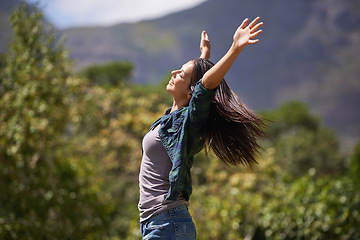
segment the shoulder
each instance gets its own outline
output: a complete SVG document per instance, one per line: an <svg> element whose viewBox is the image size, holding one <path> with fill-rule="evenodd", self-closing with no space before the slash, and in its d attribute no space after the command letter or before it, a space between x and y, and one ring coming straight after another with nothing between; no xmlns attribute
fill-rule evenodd
<svg viewBox="0 0 360 240"><path fill-rule="evenodd" d="M202 79L200 79L195 85L194 91L193 94L193 98L194 96L197 97L199 95L204 95L212 99L215 95L217 90L217 88L213 89L208 89L204 87L202 83Z"/></svg>

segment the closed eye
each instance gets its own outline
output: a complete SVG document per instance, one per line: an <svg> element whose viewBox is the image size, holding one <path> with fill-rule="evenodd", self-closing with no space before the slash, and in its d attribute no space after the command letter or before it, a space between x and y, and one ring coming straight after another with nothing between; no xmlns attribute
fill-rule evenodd
<svg viewBox="0 0 360 240"><path fill-rule="evenodd" d="M180 75L181 78L184 78L185 72L183 69L182 72Z"/></svg>

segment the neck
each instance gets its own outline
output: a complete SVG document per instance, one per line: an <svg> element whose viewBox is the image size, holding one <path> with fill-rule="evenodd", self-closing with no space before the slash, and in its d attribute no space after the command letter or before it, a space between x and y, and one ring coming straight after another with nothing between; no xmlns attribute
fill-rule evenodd
<svg viewBox="0 0 360 240"><path fill-rule="evenodd" d="M189 103L188 99L176 100L175 98L173 101L173 105L171 111L172 112L177 110L183 107L188 105Z"/></svg>

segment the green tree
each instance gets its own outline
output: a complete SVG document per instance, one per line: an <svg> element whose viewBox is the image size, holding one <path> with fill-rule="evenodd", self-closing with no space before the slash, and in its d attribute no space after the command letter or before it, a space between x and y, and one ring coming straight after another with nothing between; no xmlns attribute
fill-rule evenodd
<svg viewBox="0 0 360 240"><path fill-rule="evenodd" d="M339 142L335 132L331 129L323 125L319 117L312 114L306 105L297 101L291 101L285 103L272 111L263 112L262 115L267 119L271 120L267 129L271 146L276 147L276 161L288 171L291 175L300 176L307 173L310 168L315 168L317 174L332 174L341 173L344 169L344 163L339 154Z"/></svg>
<svg viewBox="0 0 360 240"><path fill-rule="evenodd" d="M64 49L62 42L56 42L54 30L44 23L41 11L35 6L29 6L23 3L20 7L16 8L11 16L11 21L14 34L7 52L1 57L0 104L0 205L0 239L69 239L98 238L104 233L107 209L104 202L100 201L98 192L93 188L89 188L89 176L92 172L82 166L81 162L67 154L69 147L67 140L71 131L71 123L76 117L71 106L77 101L78 91L81 87L82 81L72 77L71 66L67 53Z"/></svg>
<svg viewBox="0 0 360 240"><path fill-rule="evenodd" d="M349 173L353 180L358 184L360 184L360 174L359 176L360 170L360 138L359 140L355 146L350 160Z"/></svg>
<svg viewBox="0 0 360 240"><path fill-rule="evenodd" d="M303 103L298 101L290 101L284 103L277 108L271 111L263 111L261 114L267 119L271 121L267 130L269 135L269 139L275 142L284 135L288 134L290 132L295 132L298 128L303 128L310 131L316 131L320 126L320 118L310 113L310 111L307 106Z"/></svg>
<svg viewBox="0 0 360 240"><path fill-rule="evenodd" d="M80 74L88 79L93 84L104 86L116 86L122 83L126 82L130 79L133 68L133 66L130 62L124 61L115 61L102 64L97 64L91 65L82 70Z"/></svg>

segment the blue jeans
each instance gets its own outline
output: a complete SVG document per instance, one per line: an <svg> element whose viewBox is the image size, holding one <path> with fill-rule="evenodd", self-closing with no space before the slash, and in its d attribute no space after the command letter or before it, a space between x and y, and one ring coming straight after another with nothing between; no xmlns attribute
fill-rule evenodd
<svg viewBox="0 0 360 240"><path fill-rule="evenodd" d="M149 219L145 221L140 223L140 229L143 240L157 239L174 240L196 240L196 232L195 225L190 214L189 213L187 207L183 205L160 213L153 216Z"/></svg>

